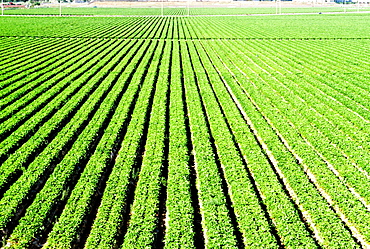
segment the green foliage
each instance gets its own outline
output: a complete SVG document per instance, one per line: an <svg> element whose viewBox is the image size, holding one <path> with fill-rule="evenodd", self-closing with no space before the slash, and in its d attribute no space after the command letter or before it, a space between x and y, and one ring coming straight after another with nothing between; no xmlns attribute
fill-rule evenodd
<svg viewBox="0 0 370 249"><path fill-rule="evenodd" d="M69 17L0 17L0 37L2 57L0 65L0 235L5 248L26 248L40 245L46 241L45 248L151 248L155 247L176 248L236 248L240 247L263 248L349 248L368 247L370 243L370 217L369 213L370 159L369 34L367 30L370 19L366 14L339 15L226 17Z"/></svg>

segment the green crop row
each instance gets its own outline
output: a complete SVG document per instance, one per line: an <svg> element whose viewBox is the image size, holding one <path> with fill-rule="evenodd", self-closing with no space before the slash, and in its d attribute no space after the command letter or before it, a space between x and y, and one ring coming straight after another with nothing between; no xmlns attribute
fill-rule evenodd
<svg viewBox="0 0 370 249"><path fill-rule="evenodd" d="M158 46L163 47L163 42L161 45L156 42L152 42L142 62L137 69L131 82L142 82L141 90L139 94L126 132L114 163L112 171L108 178L105 191L89 236L85 246L87 248L110 248L118 246L117 241L121 227L126 220L124 218L128 209L127 202L130 201L127 197L129 194L130 181L136 181L136 173L134 167L136 163L145 126L147 115L150 110L149 101L155 87L155 76L156 66L149 66L149 62L154 58L159 58L161 49L157 50Z"/></svg>
<svg viewBox="0 0 370 249"><path fill-rule="evenodd" d="M26 52L29 51L33 49L32 46L42 46L43 43L42 40L36 39L38 40L33 40L26 42L25 41L29 39L27 38L20 38L22 39L11 37L1 37L0 40L3 45L0 49L1 53L4 54L4 58L8 58L8 55L17 54L22 54L22 52L28 53ZM9 61L5 60L1 62L3 62L7 63ZM47 45L48 41L46 41ZM2 65L1 63L0 61L0 65Z"/></svg>
<svg viewBox="0 0 370 249"><path fill-rule="evenodd" d="M57 37L126 38L146 38L141 35L141 29L149 29L166 19L172 22L185 23L178 38L196 39L194 38L217 39L329 39L368 39L370 38L366 28L369 21L369 15L354 13L349 15L345 15L346 22L342 22L343 15L283 15L277 16L273 15L267 16L212 16L190 17L176 17L172 16L162 17L157 16L147 17L126 17L122 18L112 17L86 17L82 18L76 17L63 18L53 17L36 18L34 17L2 17L1 20L0 36ZM135 27L135 32L126 32L127 26ZM178 37L172 36L160 36L163 38L173 39ZM135 25L131 25L132 20L139 20ZM167 23L164 29L168 30L169 26ZM286 25L286 23L293 23L296 25ZM356 23L356 28L353 28L353 23ZM192 29L191 34L186 30ZM48 25L51 21L55 25ZM151 33L152 37L156 33ZM187 36L184 32L188 32Z"/></svg>
<svg viewBox="0 0 370 249"><path fill-rule="evenodd" d="M13 164L9 167L4 167L6 164L1 165L5 172L1 174L1 186L6 183L10 176L18 171L23 171L23 173L19 179L7 190L0 202L1 211L0 226L2 229L7 224L15 213L17 209L32 188L36 187L39 182L48 172L58 158L64 152L65 154L65 144L67 143L77 135L82 125L88 121L89 115L93 114L99 106L103 96L107 94L107 91L111 88L112 82L110 81L103 81L96 90L78 111L74 117L58 134L39 155L27 168L22 164ZM123 43L114 48L118 52L105 66L107 71L103 70L98 73L90 82L90 86L102 81L109 73L108 69L114 66L122 57L125 51L120 49L127 44Z"/></svg>
<svg viewBox="0 0 370 249"><path fill-rule="evenodd" d="M278 80L271 75L268 78L261 75L261 83L266 82L266 85L261 86L261 89L274 104L290 121L315 150L319 151L321 157L325 159L325 162L321 162L320 158L312 156L315 152L306 145L295 146L291 145L304 160L306 154L310 154L310 162L306 162L308 166L312 167L312 172L323 189L331 196L332 201L337 203L341 210L346 216L361 233L368 241L366 227L367 225L362 222L367 219L367 212L364 206L358 201L356 196L352 195L346 188L359 195L367 202L369 201L367 192L364 187L369 184L369 180L363 177L361 173L342 156L332 144L334 142L340 148L346 141L345 136L338 131L334 133L336 127L330 127L330 123L312 110L314 105L307 107L305 103L298 99L299 92L291 93L290 90L293 89L294 83L289 84L290 89L286 88L283 92L283 88ZM285 138L289 144L292 144L300 138L294 137L288 139L286 134ZM320 179L326 171L325 180L320 184ZM286 129L279 128L283 136ZM336 189L332 190L331 185L335 185ZM356 210L356 215L353 217L353 210ZM315 171L314 165L320 169ZM329 165L330 170L326 167L325 163ZM330 181L330 185L324 186ZM338 193L341 193L341 197L338 197ZM298 112L304 113L305 117ZM294 132L290 132L290 137ZM346 146L350 148L350 143ZM343 197L347 200L345 203ZM286 78L284 82L288 82ZM289 123L284 121L281 123Z"/></svg>
<svg viewBox="0 0 370 249"><path fill-rule="evenodd" d="M64 157L62 161L57 165L45 184L43 188L38 194L30 207L28 207L26 214L19 222L19 224L9 239L10 243L16 244L21 247L30 242L37 232L36 228L42 228L43 224L47 223L47 220L54 207L53 205L63 200L68 194L68 187L71 183L74 174L77 174L78 168L85 159L89 155L88 151L99 137L109 116L114 111L113 104L120 101L119 96L128 83L124 78L116 80L114 79L120 77L118 73L111 73L103 80L107 82L116 81L114 85L104 100L100 105L99 109L89 123L82 132L74 143L72 147ZM131 57L129 53L125 60L121 60L114 70L118 72L124 70ZM106 144L108 140L104 138L110 134L118 136L119 132L116 131L109 133L107 128L99 144ZM135 48L130 50L132 56L135 52ZM137 50L141 45L140 43L135 45ZM107 139L114 144L115 139ZM87 184L83 184L86 194ZM104 160L102 156L98 155L100 160ZM85 170L91 164L87 163ZM97 151L101 151L98 144ZM76 191L78 184L73 190ZM122 115L125 113L117 111Z"/></svg>
<svg viewBox="0 0 370 249"><path fill-rule="evenodd" d="M223 174L227 184L227 187L238 224L238 230L242 233L244 246L256 247L263 246L267 248L272 248L276 247L276 243L275 239L270 232L270 228L268 223L264 216L263 212L244 165L235 144L234 138L229 129L223 113L221 112L219 104L215 98L212 87L208 84L213 84L219 80L217 73L210 68L211 64L200 47L195 48L193 44L189 44L190 54L195 56L192 59L194 66L200 93L206 111L211 133L213 137ZM255 217L261 217L256 221ZM196 58L198 52L200 57Z"/></svg>
<svg viewBox="0 0 370 249"><path fill-rule="evenodd" d="M46 70L40 70L41 76L36 74L35 78L30 77L29 79L27 76L27 81L33 83L28 83L23 87L10 94L3 98L2 106L6 106L2 111L0 116L0 120L4 121L15 114L19 110L24 107L37 98L38 99L44 99L45 102L37 101L40 106L49 100L44 98L40 95L52 89L58 82L63 80L66 75L73 73L73 69L76 70L76 62L86 56L88 52L92 53L91 48L86 51L86 47L81 44L77 44L75 48L70 50L66 55L62 53L60 58L58 62L51 68L46 68ZM60 86L59 89L62 89L66 86ZM96 45L96 43L91 43L92 46ZM59 70L54 70L57 68Z"/></svg>
<svg viewBox="0 0 370 249"><path fill-rule="evenodd" d="M159 210L159 202L160 190L165 183L162 174L165 157L164 153L165 141L165 134L167 95L169 83L168 77L171 43L166 43L160 42L156 53L150 65L146 80L156 82L153 101L150 116L146 142L142 160L141 168L138 174L138 179L134 195L134 200L130 212L129 224L121 248L147 248L154 245L156 236L156 229L158 225L160 217Z"/></svg>
<svg viewBox="0 0 370 249"><path fill-rule="evenodd" d="M288 183L293 188L310 188L311 190L305 190L295 191L299 202L307 213L310 215L310 218L315 225L311 224L311 229L316 230L317 236L319 236L319 241L325 245L336 246L342 246L347 243L353 247L353 241L347 231L345 230L338 217L330 210L325 202L309 181L309 173L315 165L314 163L310 164L309 170L305 169L306 175L300 165L295 163L291 155L287 153L285 157L288 159L288 154L292 159L291 163L280 164L282 166L292 165L284 170L292 170L294 166L300 168L293 173L285 173L285 177L288 181L290 177L296 178L300 176L301 180L293 180ZM257 82L263 82L263 78L252 78L250 80L242 80L240 77L241 85L245 94L248 94L255 104L254 104L265 117L268 117L267 122L275 129L280 133L285 134L280 138L289 141L295 141L297 144L294 149L299 145L304 146L305 142L300 139L289 139L294 133L288 122L280 121L276 121L283 118L278 112L274 106L269 104L269 103L260 91L264 91L265 87L258 91L259 85ZM244 57L243 53L238 53L234 52L237 57L242 61L250 62L250 57ZM307 199L311 198L315 198L315 201L311 201L307 203L303 202L301 198ZM264 136L265 139L276 139L276 136L271 135L269 136ZM303 181L304 178L307 184L303 186L299 186ZM316 176L319 176L324 173L321 169ZM283 155L282 153L279 157L275 156L278 162ZM284 127L274 127L281 124L286 126ZM305 160L303 166L310 161ZM274 144L276 145L283 145L279 142ZM272 142L265 143L273 146ZM249 67L243 67L244 71ZM300 197L304 193L308 195ZM299 155L305 151L300 151ZM318 218L321 222L316 222ZM330 231L326 228L330 226ZM289 148L284 149L288 152ZM318 206L321 201L320 208ZM311 181L316 180L311 178ZM326 219L319 218L320 216ZM336 235L333 235L334 230ZM236 50L238 48L232 48ZM313 158L311 154L310 158Z"/></svg>
<svg viewBox="0 0 370 249"><path fill-rule="evenodd" d="M51 48L44 51L38 55L36 54L36 58L32 58L23 66L18 67L17 62L14 62L14 66L8 66L2 70L7 70L6 74L2 75L0 87L2 88L0 92L0 96L3 98L14 91L28 83L27 78L28 76L32 80L37 79L37 76L39 77L44 73L48 72L53 69L58 68L52 63L58 63L58 61L64 57L63 54L67 54L71 49L71 45L75 42L68 40L63 40L59 46L55 45ZM2 100L0 107L4 105ZM29 76L36 76L32 78Z"/></svg>
<svg viewBox="0 0 370 249"><path fill-rule="evenodd" d="M291 197L286 195L278 179L265 156L262 152L259 144L251 131L251 127L245 124L251 121L247 117L243 118L238 109L238 104L234 105L230 105L230 98L234 98L234 101L238 101L235 96L223 94L228 91L232 91L228 87L228 82L234 81L232 72L228 71L221 59L217 55L215 50L207 43L203 43L205 49L221 80L213 80L213 88L216 93L235 137L235 139L247 164L248 169L256 185L256 187L263 200L270 217L281 240L281 242L284 246L294 248L300 247L309 248L316 248L315 243L306 229L299 216L299 210L296 210L294 205L290 201ZM226 87L221 83L225 83ZM279 205L275 204L279 201Z"/></svg>
<svg viewBox="0 0 370 249"><path fill-rule="evenodd" d="M2 52L3 59L0 63L0 70L6 70L3 72L9 72L5 75L8 75L10 71L8 67L11 66L16 66L15 68L21 67L34 60L35 55L45 53L45 49L50 49L50 47L56 44L60 46L58 40L46 39L35 39L27 40L15 38L11 37L6 40L12 41L12 49L8 49Z"/></svg>
<svg viewBox="0 0 370 249"><path fill-rule="evenodd" d="M10 94L22 87L27 86L28 81L25 79L30 76L30 80L34 80L44 73L56 68L56 65L52 65L59 60L64 57L63 52L67 54L70 49L68 41L67 41L60 47L55 47L50 51L40 55L41 59L36 61L32 60L26 64L25 68L20 67L20 68L12 70L13 69L7 67L8 73L3 75L1 85L0 95L2 99L0 103L0 108L2 108L9 103L9 99L4 98Z"/></svg>
<svg viewBox="0 0 370 249"><path fill-rule="evenodd" d="M94 204L94 197L99 189L99 182L104 172L106 172L113 152L126 120L128 117L129 108L136 93L140 83L134 84L130 87L128 92L122 92L128 83L129 84L130 71L124 74L120 73L126 63L129 70L133 70L139 61L140 57L134 58L130 63L130 58L135 55L135 52L142 52L146 50L148 44L141 47L142 42L139 42L134 49L130 50L129 56L127 57L118 64L118 68L111 73L107 78L119 78L110 92L106 99L106 103L103 102L98 112L95 116L100 122L91 121L84 131L85 135L81 134L81 142L94 142L86 136L90 134L102 134L100 140L96 141L97 146L83 170L65 206L61 215L49 236L47 241L46 248L69 247L77 238L82 229L84 221L89 212L89 208ZM88 143L84 148L85 151L80 151L81 155L86 155L89 148ZM106 122L109 125L104 130L98 131L97 127L101 128ZM114 115L108 120L107 116L110 113ZM121 95L123 95L121 99L116 99ZM71 157L75 154L71 150ZM114 104L118 107L113 108Z"/></svg>
<svg viewBox="0 0 370 249"><path fill-rule="evenodd" d="M1 156L4 157L8 156L7 160L0 166L1 177L0 184L3 187L9 177L26 168L26 164L37 152L41 148L47 146L46 142L53 132L58 130L63 131L63 122L74 114L76 107L82 105L87 98L95 89L99 85L102 74L100 71L105 66L105 62L112 58L108 57L99 63L99 59L93 60L86 64L87 68L96 63L96 68L90 72L90 75L85 75L77 79L63 92L64 94L55 98L38 113L28 120L21 126L12 134L2 142ZM20 115L14 115L19 120L12 120L13 124L9 122L7 129L11 129L22 118L29 112L33 111L33 105L30 106L20 113ZM31 132L38 131L13 153L8 155L9 151L20 143ZM103 55L114 49L117 43L107 43ZM54 116L38 128L37 124L45 119L49 113L57 112ZM87 70L82 67L79 72L76 72L78 76ZM68 140L66 134L60 132L62 138ZM75 78L64 78L67 83ZM69 130L65 129L66 133L74 134ZM76 90L80 90L75 95L71 96ZM77 75L71 75L73 77ZM88 80L91 80L86 84ZM69 101L67 99L71 97ZM85 121L79 121L82 123ZM67 104L63 106L66 102Z"/></svg>
<svg viewBox="0 0 370 249"><path fill-rule="evenodd" d="M333 160L326 159L346 178L346 182L354 184L355 188L361 193L361 196L366 197L368 192L363 189L367 184L367 181L363 174L359 173L358 169L366 169L369 158L368 154L361 147L367 148L367 144L362 142L368 135L338 114L335 109L331 109L328 105L329 102L316 98L295 85L307 85L306 80L294 78L290 81L278 79L278 83L288 83L284 91L276 90L287 99L293 106L301 112L310 123L314 124L314 129L318 129L318 133L315 138L320 138L320 142L329 145L323 150L317 149L327 158L332 158ZM333 155L340 155L343 154L348 158L353 159L352 162L345 159L344 157L340 156L334 158ZM293 100L296 96L305 100L304 102ZM310 140L312 144L317 140ZM275 89L281 88L281 86L276 86ZM354 161L357 165L352 165Z"/></svg>
<svg viewBox="0 0 370 249"><path fill-rule="evenodd" d="M199 198L200 213L202 217L202 225L206 247L228 247L232 248L237 246L237 241L235 236L233 227L226 204L226 198L223 192L221 179L218 168L216 164L216 160L211 143L211 138L207 126L205 115L202 109L202 105L196 82L196 75L194 75L192 61L194 54L191 55L186 42L180 42L181 46L181 59L183 63L184 83L185 92L188 111L189 120L195 165L194 165L197 176L196 182Z"/></svg>
<svg viewBox="0 0 370 249"><path fill-rule="evenodd" d="M370 243L369 219L370 147L369 60L368 14L345 15L346 23L335 15L194 17L76 17L60 18L0 17L0 35L2 58L0 66L0 247L13 248L45 247L50 248L337 248L367 248ZM173 9L171 13L183 13L184 9Z"/></svg>
<svg viewBox="0 0 370 249"><path fill-rule="evenodd" d="M69 98L83 86L82 82L86 82L87 78L82 78L78 79L82 74L91 69L97 72L100 68L92 69L97 59L92 58L95 55L104 55L101 50L92 51L92 48L79 55L80 58L91 59L87 64L83 60L79 63L76 62L66 70L69 75L56 84L52 88L44 94L38 97L38 101L34 101L23 109L16 113L9 119L0 125L2 135L10 133L0 144L0 158L2 162L9 158L15 157L20 161L19 155L24 158L27 158L27 151L31 152L39 146L45 143L43 140L48 140L53 133L71 115L77 106L82 103L74 97L75 101L71 101L67 104ZM21 154L13 155L14 151L21 147L24 149L20 149ZM21 100L13 105L20 107L24 105ZM88 93L78 96L84 100ZM100 44L103 49L110 44ZM38 109L42 109L39 113L34 114ZM48 118L54 114L56 115L47 121ZM36 133L36 137L29 136ZM22 142L26 144L26 146L22 146ZM12 164L16 163L10 159ZM65 112L66 108L69 111ZM23 119L26 122L22 123ZM30 115L31 117L27 119Z"/></svg>
<svg viewBox="0 0 370 249"><path fill-rule="evenodd" d="M189 165L190 161L187 137L186 132L185 115L185 106L183 102L183 89L180 54L180 47L178 42L173 42L171 69L169 109L169 144L168 167L167 192L166 209L166 221L165 248L194 248L194 230L193 226L194 218L193 216L195 211L191 203L190 167Z"/></svg>

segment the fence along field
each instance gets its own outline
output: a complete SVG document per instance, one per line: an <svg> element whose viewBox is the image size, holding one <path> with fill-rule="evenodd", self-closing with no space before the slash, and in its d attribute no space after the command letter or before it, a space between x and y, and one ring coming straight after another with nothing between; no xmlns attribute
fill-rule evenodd
<svg viewBox="0 0 370 249"><path fill-rule="evenodd" d="M367 29L370 22L370 15L352 14L343 16L334 15L243 17L109 17L104 18L0 17L0 34L2 59L0 63L0 227L2 246L6 248L230 248L366 248L370 246L370 215L369 210L370 162L370 99L368 82L370 78L370 38Z"/></svg>

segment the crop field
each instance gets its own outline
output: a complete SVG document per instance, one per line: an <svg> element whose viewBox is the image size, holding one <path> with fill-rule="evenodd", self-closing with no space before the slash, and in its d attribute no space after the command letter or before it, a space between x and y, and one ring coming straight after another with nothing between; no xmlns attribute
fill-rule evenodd
<svg viewBox="0 0 370 249"><path fill-rule="evenodd" d="M7 248L354 248L370 248L370 14L342 15L219 17L0 17L0 247Z"/></svg>
<svg viewBox="0 0 370 249"><path fill-rule="evenodd" d="M276 6L272 5L268 7L222 7L222 6L211 8L199 6L191 6L189 9L189 14L185 2L183 6L172 6L171 3L165 2L163 5L163 14L159 2L156 6L150 7L133 7L129 8L107 7L99 7L95 8L91 7L62 7L62 15L127 15L138 16L143 15L147 16L156 15L165 15L169 16L184 15L243 15L266 14L276 14ZM281 9L281 13L310 13L343 12L357 12L370 11L370 5L362 5L358 7L355 3L352 5L348 5L344 8L341 6L324 6L314 7L310 6L306 7L287 7L283 6ZM60 10L56 7L42 7L38 8L22 9L9 8L4 10L4 15L60 15Z"/></svg>

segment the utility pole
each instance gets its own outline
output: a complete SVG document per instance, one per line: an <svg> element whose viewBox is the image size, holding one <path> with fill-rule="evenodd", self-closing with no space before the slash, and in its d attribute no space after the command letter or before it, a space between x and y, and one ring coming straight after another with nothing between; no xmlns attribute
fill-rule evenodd
<svg viewBox="0 0 370 249"><path fill-rule="evenodd" d="M282 14L281 0L275 0L276 4L276 16L278 14Z"/></svg>
<svg viewBox="0 0 370 249"><path fill-rule="evenodd" d="M162 0L161 3L161 15L163 18L164 14L164 9L163 11L164 6L162 5L164 5L163 1L165 0Z"/></svg>
<svg viewBox="0 0 370 249"><path fill-rule="evenodd" d="M2 13L2 17L4 14L4 4L3 0L1 0L1 5Z"/></svg>
<svg viewBox="0 0 370 249"><path fill-rule="evenodd" d="M187 0L187 15L190 16L190 0Z"/></svg>
<svg viewBox="0 0 370 249"><path fill-rule="evenodd" d="M343 0L344 13L345 12L346 14L346 0Z"/></svg>
<svg viewBox="0 0 370 249"><path fill-rule="evenodd" d="M283 1L279 0L279 11L281 15L282 13L282 2Z"/></svg>
<svg viewBox="0 0 370 249"><path fill-rule="evenodd" d="M357 12L360 12L360 0L357 0Z"/></svg>
<svg viewBox="0 0 370 249"><path fill-rule="evenodd" d="M60 6L59 11L59 15L62 16L62 0L59 0L60 5L59 8Z"/></svg>
<svg viewBox="0 0 370 249"><path fill-rule="evenodd" d="M278 0L275 0L276 6L276 16L278 13Z"/></svg>

